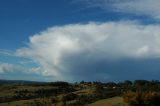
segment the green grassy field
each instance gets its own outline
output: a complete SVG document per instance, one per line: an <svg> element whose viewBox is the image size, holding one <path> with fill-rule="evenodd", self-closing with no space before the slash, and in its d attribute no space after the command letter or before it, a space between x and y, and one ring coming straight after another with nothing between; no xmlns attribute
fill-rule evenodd
<svg viewBox="0 0 160 106"><path fill-rule="evenodd" d="M129 106L127 104L123 102L123 98L119 97L112 97L114 98L105 99L97 101L94 103L87 105L88 106L113 106L117 104L120 104L117 106L123 106L124 105L125 106ZM123 105L121 105L122 103Z"/></svg>

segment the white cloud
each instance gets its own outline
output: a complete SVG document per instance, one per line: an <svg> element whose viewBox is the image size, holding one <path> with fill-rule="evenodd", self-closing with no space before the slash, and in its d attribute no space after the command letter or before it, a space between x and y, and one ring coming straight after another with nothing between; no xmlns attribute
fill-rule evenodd
<svg viewBox="0 0 160 106"><path fill-rule="evenodd" d="M14 67L15 68L13 65L6 63L1 63L0 66L0 73L8 72L9 71L13 71Z"/></svg>
<svg viewBox="0 0 160 106"><path fill-rule="evenodd" d="M132 13L138 15L146 15L159 20L160 18L160 1L158 0L98 0L100 1L94 0L81 0L86 3L87 3L89 8L92 7L98 7L108 11L108 10L113 11L127 13Z"/></svg>
<svg viewBox="0 0 160 106"><path fill-rule="evenodd" d="M36 74L40 74L41 70L41 68L40 67L28 68L23 67L19 65L7 63L0 63L0 73L16 73L14 72L23 73L27 73L25 74L29 73L28 74L32 73L33 75L33 73Z"/></svg>
<svg viewBox="0 0 160 106"><path fill-rule="evenodd" d="M141 55L145 55L146 53L146 56L149 51L149 47L144 45L144 46L140 48L137 50L137 54L141 56Z"/></svg>
<svg viewBox="0 0 160 106"><path fill-rule="evenodd" d="M36 62L41 65L41 70L40 68L42 74L47 76L50 75L54 76L54 78L58 80L71 79L72 77L73 70L71 70L75 63L80 64L87 64L90 63L91 65L93 60L96 64L96 60L97 61L120 58L139 58L160 57L160 25L147 25L147 26L139 24L138 22L123 21L121 22L114 22L98 23L78 24L74 24L56 27L52 27L44 31L34 35L30 37L29 47L25 47L17 50L16 55L20 56L24 56L28 57L32 59ZM76 57L77 61L73 61ZM83 72L83 66L81 66L82 70Z"/></svg>

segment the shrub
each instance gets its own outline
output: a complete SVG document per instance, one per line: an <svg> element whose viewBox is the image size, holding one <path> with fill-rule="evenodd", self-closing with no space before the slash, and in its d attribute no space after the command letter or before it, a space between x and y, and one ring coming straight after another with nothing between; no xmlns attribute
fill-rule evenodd
<svg viewBox="0 0 160 106"><path fill-rule="evenodd" d="M125 102L126 102L131 106L155 106L160 105L160 93L156 92L150 92L152 91L148 92L134 92L131 91L124 93L123 98Z"/></svg>

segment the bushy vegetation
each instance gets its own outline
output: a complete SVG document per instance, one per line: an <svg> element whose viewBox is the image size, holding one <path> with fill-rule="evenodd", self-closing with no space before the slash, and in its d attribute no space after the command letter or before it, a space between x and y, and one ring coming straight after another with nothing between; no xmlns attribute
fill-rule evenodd
<svg viewBox="0 0 160 106"><path fill-rule="evenodd" d="M105 83L99 82L98 81L90 82L81 81L80 83L76 83L72 84L65 82L56 82L32 84L9 84L1 84L0 89L1 90L0 94L0 106L1 106L1 104L13 104L13 102L17 101L17 102L18 103L14 106L19 105L28 106L85 106L85 105L93 103L99 100L115 97L116 96L123 97L124 101L130 106L155 106L160 105L160 82L158 81L152 81L142 80L130 81L126 81L117 83L113 82L109 82ZM112 106L123 106L123 104L117 103L119 104L115 104ZM18 101L23 101L25 100L25 102L21 104Z"/></svg>

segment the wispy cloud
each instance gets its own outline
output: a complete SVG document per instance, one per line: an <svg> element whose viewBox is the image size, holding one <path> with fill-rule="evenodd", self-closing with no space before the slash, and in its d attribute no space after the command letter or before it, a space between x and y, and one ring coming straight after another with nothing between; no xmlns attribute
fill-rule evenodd
<svg viewBox="0 0 160 106"><path fill-rule="evenodd" d="M30 64L34 64L34 61L28 60L25 60L18 62L22 65Z"/></svg>
<svg viewBox="0 0 160 106"><path fill-rule="evenodd" d="M68 25L51 27L45 31L39 33L30 37L29 46L17 50L16 53L17 56L24 56L32 59L36 62L41 65L42 74L46 76L50 75L54 76L55 79L59 80L63 80L65 79L70 80L74 77L81 75L81 78L85 77L85 73L92 73L92 78L97 77L103 75L103 72L98 71L100 67L106 67L105 61L122 58L155 58L160 56L160 35L159 37L160 31L160 25L142 25L137 22L123 21L119 22L94 23L82 24L72 24ZM108 72L104 72L106 73L105 77L110 78Z"/></svg>
<svg viewBox="0 0 160 106"><path fill-rule="evenodd" d="M137 15L143 15L148 16L155 19L159 20L160 18L160 8L159 4L160 6L160 1L158 0L97 0L99 1L95 0L78 0L78 2L82 2L88 5L84 5L91 8L97 8L97 7L102 9L106 11L111 11L125 13L129 13Z"/></svg>
<svg viewBox="0 0 160 106"><path fill-rule="evenodd" d="M41 70L41 67L25 67L20 65L9 63L4 63L0 62L0 78L3 79L18 80L27 80L42 81L50 81L54 79L54 78L49 76L45 77L43 76L41 72L44 70Z"/></svg>
<svg viewBox="0 0 160 106"><path fill-rule="evenodd" d="M13 51L7 50L0 50L0 57L1 55L4 56L14 56L15 55Z"/></svg>
<svg viewBox="0 0 160 106"><path fill-rule="evenodd" d="M41 70L40 67L31 68L27 68L20 65L8 63L0 63L0 73L16 73L14 72L18 73L16 72L21 73L31 74L29 73L36 74L34 73L39 74L40 74Z"/></svg>

